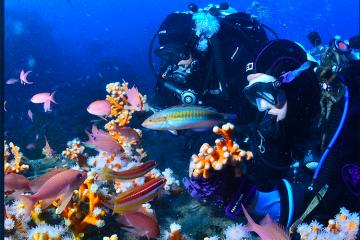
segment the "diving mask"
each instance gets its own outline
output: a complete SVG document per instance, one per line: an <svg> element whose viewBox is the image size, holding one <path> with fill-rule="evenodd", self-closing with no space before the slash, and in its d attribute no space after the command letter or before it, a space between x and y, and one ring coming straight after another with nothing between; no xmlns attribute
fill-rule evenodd
<svg viewBox="0 0 360 240"><path fill-rule="evenodd" d="M281 81L276 79L272 76L260 73L261 74L252 74L248 76L249 84L245 87L243 91L246 97L253 105L257 107L259 111L269 110L275 107L280 109L284 105L286 101L286 97L284 91L280 89Z"/></svg>

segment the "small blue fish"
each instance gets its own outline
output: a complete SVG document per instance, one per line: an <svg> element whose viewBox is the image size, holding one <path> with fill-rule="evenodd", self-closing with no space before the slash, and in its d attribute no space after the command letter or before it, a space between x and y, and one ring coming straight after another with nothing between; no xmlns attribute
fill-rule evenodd
<svg viewBox="0 0 360 240"><path fill-rule="evenodd" d="M207 107L192 105L181 105L177 106L171 107L155 113L144 121L142 124L143 127L154 130L166 130L171 131L182 130L186 129L203 130L208 129L225 121L229 119L236 119L236 116L230 114L226 114L218 113L215 109Z"/></svg>

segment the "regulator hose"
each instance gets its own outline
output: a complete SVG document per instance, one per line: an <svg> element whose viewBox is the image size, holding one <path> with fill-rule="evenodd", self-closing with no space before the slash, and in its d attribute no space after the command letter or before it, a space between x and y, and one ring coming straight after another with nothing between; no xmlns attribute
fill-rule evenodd
<svg viewBox="0 0 360 240"><path fill-rule="evenodd" d="M349 93L348 88L349 87L345 86L345 93L344 97L345 99L344 106L340 121L336 130L331 140L320 159L312 180L312 182L308 189L310 190L314 190L314 182L319 181L318 186L323 186L321 185L326 184L331 180L331 176L327 172L333 171L336 166L338 159L333 155L328 157L331 150L334 150L334 146L338 138L342 131L347 118L348 111L349 107ZM334 115L330 118L330 127L335 126L337 123L340 115L335 113L337 112L333 112ZM320 172L323 169L322 175L320 180L318 180ZM335 129L330 129L330 135ZM340 75L339 75L342 79L344 78ZM328 169L328 171L325 170Z"/></svg>

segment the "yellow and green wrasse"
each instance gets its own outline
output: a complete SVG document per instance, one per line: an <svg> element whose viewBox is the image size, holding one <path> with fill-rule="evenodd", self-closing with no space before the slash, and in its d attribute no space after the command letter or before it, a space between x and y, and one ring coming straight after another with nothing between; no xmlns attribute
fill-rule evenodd
<svg viewBox="0 0 360 240"><path fill-rule="evenodd" d="M192 105L181 105L168 108L155 113L144 121L142 124L143 127L154 130L167 130L172 131L176 130L193 129L208 129L223 122L228 119L237 119L231 114L226 114L218 113L215 109L207 107Z"/></svg>

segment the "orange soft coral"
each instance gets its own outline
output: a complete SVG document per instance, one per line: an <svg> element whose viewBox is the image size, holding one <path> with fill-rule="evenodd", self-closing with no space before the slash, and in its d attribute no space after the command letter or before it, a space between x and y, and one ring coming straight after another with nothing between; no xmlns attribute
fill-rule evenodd
<svg viewBox="0 0 360 240"><path fill-rule="evenodd" d="M98 227L102 227L106 223L101 219L105 216L106 212L101 208L106 199L105 197L97 193L97 189L98 187L94 181L94 175L90 172L85 182L81 185L79 189L76 193L76 200L73 199L64 210L61 214L64 217L66 225L72 230L74 239L81 239L84 237L84 233L89 225L93 225ZM82 207L83 203L85 203L86 208Z"/></svg>
<svg viewBox="0 0 360 240"><path fill-rule="evenodd" d="M192 157L193 161L192 165L192 169L194 169L192 173L195 177L202 175L204 178L208 178L211 169L217 170L221 170L227 164L235 165L236 163L245 159L249 160L253 158L253 154L249 151L245 151L239 148L239 145L232 139L231 133L234 129L234 125L227 123L220 128L216 126L213 128L213 132L223 137L216 140L214 148L207 143L204 143L201 147L198 155L193 155Z"/></svg>
<svg viewBox="0 0 360 240"><path fill-rule="evenodd" d="M8 145L4 140L4 172L5 174L14 173L18 173L27 170L29 167L29 165L21 164L21 162L23 158L23 154L20 152L20 148L11 142ZM13 157L13 159L11 159L11 154Z"/></svg>

